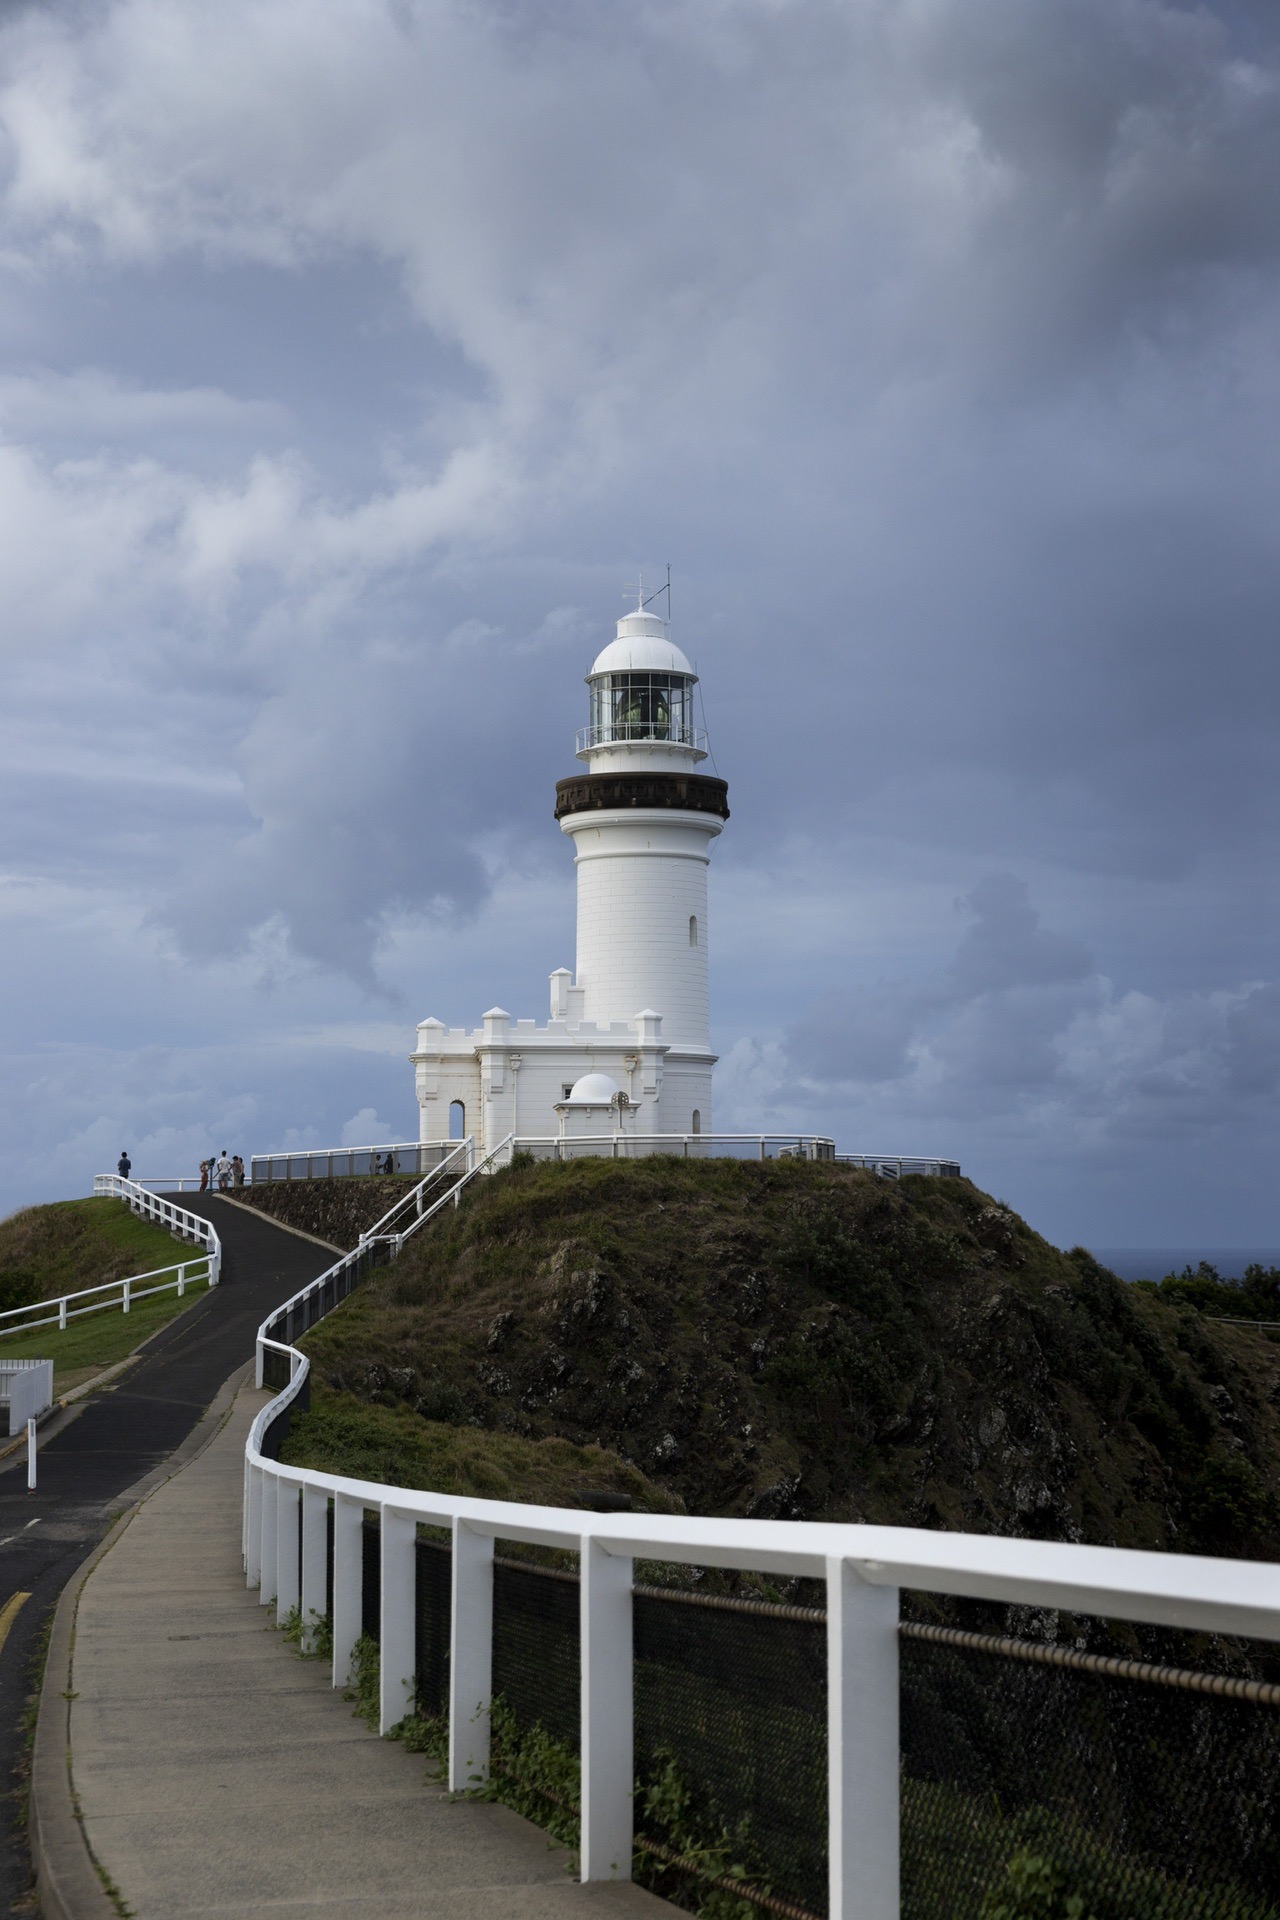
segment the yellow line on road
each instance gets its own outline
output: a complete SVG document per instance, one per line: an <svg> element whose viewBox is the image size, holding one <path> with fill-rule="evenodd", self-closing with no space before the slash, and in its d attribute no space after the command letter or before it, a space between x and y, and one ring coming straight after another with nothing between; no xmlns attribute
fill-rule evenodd
<svg viewBox="0 0 1280 1920"><path fill-rule="evenodd" d="M31 1596L29 1592L15 1592L0 1611L0 1650L2 1650L10 1630L22 1606Z"/></svg>

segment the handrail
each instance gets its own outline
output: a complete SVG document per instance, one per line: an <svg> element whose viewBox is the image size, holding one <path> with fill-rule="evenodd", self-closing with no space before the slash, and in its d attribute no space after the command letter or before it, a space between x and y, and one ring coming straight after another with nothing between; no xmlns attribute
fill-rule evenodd
<svg viewBox="0 0 1280 1920"><path fill-rule="evenodd" d="M69 1303L96 1294L114 1294L119 1291L121 1312L128 1313L135 1301L175 1289L181 1299L188 1285L196 1285L205 1279L212 1286L213 1256L207 1254L191 1260L123 1278L0 1312L0 1322L12 1320L14 1325L0 1327L0 1338L57 1323L59 1330L65 1330L69 1320L91 1313L106 1310L116 1303L111 1299L104 1299L95 1305L72 1308ZM170 1273L176 1274L176 1279L159 1286L139 1289L138 1282ZM41 1319L17 1318L23 1315L40 1314L45 1307L55 1308L54 1312ZM209 1270L203 1274L190 1271L203 1266Z"/></svg>
<svg viewBox="0 0 1280 1920"><path fill-rule="evenodd" d="M154 1194L138 1183L113 1173L96 1175L94 1179L94 1197L118 1197L124 1199L135 1213L164 1225L177 1237L190 1240L204 1246L210 1257L210 1287L219 1284L222 1256L220 1239L211 1221L176 1205L162 1196Z"/></svg>
<svg viewBox="0 0 1280 1920"><path fill-rule="evenodd" d="M289 1382L255 1418L246 1443L243 1542L247 1584L283 1615L297 1608L306 1636L331 1612L334 1686L348 1685L362 1624L363 1518L372 1508L380 1518L379 1729L387 1734L414 1705L416 1537L419 1525L447 1526L453 1536L448 1732L450 1790L463 1791L488 1778L495 1539L575 1551L580 1556L582 1789L580 1879L628 1879L633 1848L632 1579L635 1558L820 1579L826 1586L830 1914L840 1920L897 1920L899 1865L898 1617L900 1588L1280 1641L1280 1568L1273 1564L877 1525L600 1512L481 1499L405 1488L284 1464L275 1456L293 1410L309 1399L309 1361L296 1347L271 1337L279 1313L259 1331L259 1366L265 1348L289 1357ZM457 1191L510 1143L509 1139L457 1182ZM332 1499L332 1584L328 1545Z"/></svg>
<svg viewBox="0 0 1280 1920"><path fill-rule="evenodd" d="M421 1228L450 1202L456 1207L462 1191L473 1179L486 1172L490 1172L503 1163L500 1156L506 1154L509 1159L515 1136L510 1134L479 1160L473 1161L451 1188L420 1214L411 1226L402 1232L387 1237L394 1242L394 1252L397 1256L404 1242Z"/></svg>
<svg viewBox="0 0 1280 1920"><path fill-rule="evenodd" d="M381 1237L383 1231L396 1216L412 1207L418 1217L422 1216L422 1198L427 1188L438 1180L446 1171L450 1170L460 1154L465 1155L469 1164L474 1151L474 1139L469 1136L457 1144L456 1148L436 1167L430 1170L408 1194L401 1196L374 1226L359 1235L360 1243Z"/></svg>

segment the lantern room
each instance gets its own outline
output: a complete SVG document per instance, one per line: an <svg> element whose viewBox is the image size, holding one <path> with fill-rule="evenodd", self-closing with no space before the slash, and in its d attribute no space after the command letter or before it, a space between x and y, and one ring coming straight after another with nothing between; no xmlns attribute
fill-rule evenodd
<svg viewBox="0 0 1280 1920"><path fill-rule="evenodd" d="M665 620L640 608L618 620L616 638L599 654L587 679L590 695L590 725L579 732L576 754L595 768L624 759L653 765L690 764L706 757L705 736L695 726L694 691L698 678L685 656L667 637Z"/></svg>

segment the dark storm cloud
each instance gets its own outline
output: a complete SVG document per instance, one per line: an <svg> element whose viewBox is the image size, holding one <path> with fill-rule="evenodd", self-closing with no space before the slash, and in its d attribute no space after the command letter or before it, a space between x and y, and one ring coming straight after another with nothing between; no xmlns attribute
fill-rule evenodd
<svg viewBox="0 0 1280 1920"><path fill-rule="evenodd" d="M0 30L4 186L0 285L0 536L16 789L7 862L21 883L77 891L185 958L201 1015L297 965L417 1000L448 929L482 924L505 874L559 873L549 785L569 768L583 673L638 560L676 561L679 638L697 657L735 817L715 858L726 918L770 876L766 921L716 952L729 1104L753 1125L800 1069L814 1126L857 1086L893 1090L903 1121L994 1142L1003 1123L1085 1148L1128 1130L1256 1128L1262 1090L1275 1084L1276 589L1280 52L1271 8L1107 0L1031 0L561 7L236 0L213 15L190 0L123 0L98 10L18 12ZM758 960L775 936L793 955L777 981ZM530 989L563 954L528 953ZM334 1123L373 1104L354 1083Z"/></svg>

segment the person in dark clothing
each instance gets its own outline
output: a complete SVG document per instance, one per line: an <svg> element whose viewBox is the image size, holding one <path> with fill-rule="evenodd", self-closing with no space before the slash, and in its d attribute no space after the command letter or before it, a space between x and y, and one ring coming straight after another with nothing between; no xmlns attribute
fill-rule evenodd
<svg viewBox="0 0 1280 1920"><path fill-rule="evenodd" d="M117 1168L119 1176L127 1180L130 1175L132 1163L126 1149L122 1151Z"/></svg>

